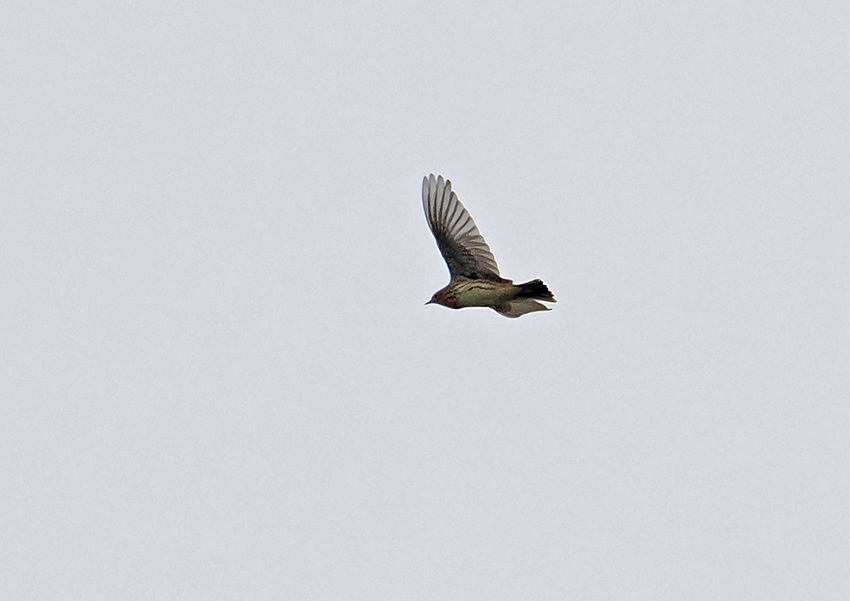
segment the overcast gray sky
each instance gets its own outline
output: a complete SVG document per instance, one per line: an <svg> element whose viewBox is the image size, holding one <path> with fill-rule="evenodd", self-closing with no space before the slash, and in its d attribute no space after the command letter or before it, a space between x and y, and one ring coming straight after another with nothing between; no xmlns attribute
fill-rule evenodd
<svg viewBox="0 0 850 601"><path fill-rule="evenodd" d="M273 3L83 4L14 2L2 9L0 194L0 379L0 596L4 599L303 599L308 600L837 599L850 597L850 352L850 5L836 2L582 3ZM520 281L541 277L559 300L552 311L509 320L487 309L452 310L423 304L449 277L421 211L421 179L432 171L448 177L490 245L504 276Z"/></svg>

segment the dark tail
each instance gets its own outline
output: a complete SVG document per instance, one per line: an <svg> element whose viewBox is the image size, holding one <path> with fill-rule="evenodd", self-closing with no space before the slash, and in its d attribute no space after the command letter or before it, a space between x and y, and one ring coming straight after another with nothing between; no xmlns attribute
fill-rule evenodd
<svg viewBox="0 0 850 601"><path fill-rule="evenodd" d="M540 279L536 279L519 285L520 291L518 295L520 297L541 300L551 302L556 302L556 300L546 285L540 280Z"/></svg>

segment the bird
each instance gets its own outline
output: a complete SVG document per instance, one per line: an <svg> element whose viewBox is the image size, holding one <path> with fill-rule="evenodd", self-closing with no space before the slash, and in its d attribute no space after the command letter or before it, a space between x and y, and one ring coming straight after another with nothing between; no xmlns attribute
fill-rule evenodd
<svg viewBox="0 0 850 601"><path fill-rule="evenodd" d="M512 280L501 278L495 258L471 217L456 195L449 180L431 174L423 178L422 201L427 221L449 270L451 279L448 285L436 292L426 304L437 304L454 309L469 307L490 307L505 317L516 318L530 312L551 310L538 301L557 302L546 285L539 278L516 286Z"/></svg>

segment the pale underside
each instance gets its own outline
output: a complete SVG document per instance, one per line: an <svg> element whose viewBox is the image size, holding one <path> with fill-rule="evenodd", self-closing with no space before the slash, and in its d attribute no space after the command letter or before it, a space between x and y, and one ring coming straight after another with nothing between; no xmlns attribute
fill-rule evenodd
<svg viewBox="0 0 850 601"><path fill-rule="evenodd" d="M493 309L507 317L516 318L527 313L538 311L548 311L552 309L535 300L522 298L524 299L516 299L507 303L506 305L494 306Z"/></svg>

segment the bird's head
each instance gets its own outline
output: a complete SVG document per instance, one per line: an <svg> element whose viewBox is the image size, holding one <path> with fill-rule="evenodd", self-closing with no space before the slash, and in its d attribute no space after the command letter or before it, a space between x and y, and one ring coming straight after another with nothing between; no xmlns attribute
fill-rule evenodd
<svg viewBox="0 0 850 601"><path fill-rule="evenodd" d="M437 304L456 309L459 308L458 302L456 297L452 291L450 286L448 286L434 293L431 298L426 304Z"/></svg>

